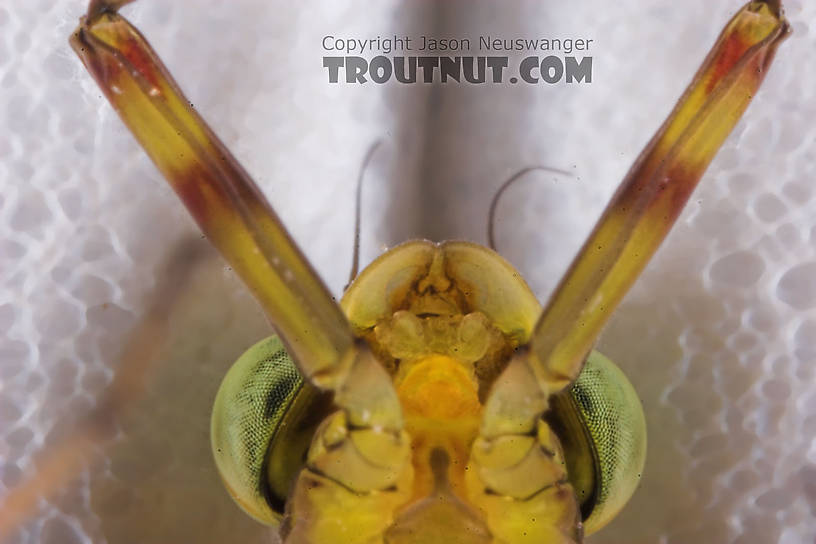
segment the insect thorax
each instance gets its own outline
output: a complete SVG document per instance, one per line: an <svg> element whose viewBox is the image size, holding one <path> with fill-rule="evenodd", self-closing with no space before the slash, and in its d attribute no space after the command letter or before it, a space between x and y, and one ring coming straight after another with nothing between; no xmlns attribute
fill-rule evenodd
<svg viewBox="0 0 816 544"><path fill-rule="evenodd" d="M450 242L437 245L422 240L398 246L371 264L351 286L342 303L357 334L366 339L381 362L391 375L403 409L407 431L411 438L414 473L413 498L417 503L406 511L395 527L421 527L430 517L449 516L444 511L450 508L458 512L456 518L477 533L488 530L467 502L466 468L469 464L472 444L478 434L483 405L491 385L506 365L515 348L526 341L540 309L535 298L517 272L497 254L483 247L463 242ZM408 519L413 511L416 515L415 524Z"/></svg>

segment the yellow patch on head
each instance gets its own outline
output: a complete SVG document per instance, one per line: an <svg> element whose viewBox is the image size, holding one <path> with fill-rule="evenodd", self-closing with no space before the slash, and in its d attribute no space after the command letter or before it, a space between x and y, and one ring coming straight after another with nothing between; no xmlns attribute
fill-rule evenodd
<svg viewBox="0 0 816 544"><path fill-rule="evenodd" d="M450 357L439 355L433 355L412 364L397 387L397 392L406 414L434 419L453 419L477 415L481 408L478 396L478 384L470 372L458 361Z"/></svg>

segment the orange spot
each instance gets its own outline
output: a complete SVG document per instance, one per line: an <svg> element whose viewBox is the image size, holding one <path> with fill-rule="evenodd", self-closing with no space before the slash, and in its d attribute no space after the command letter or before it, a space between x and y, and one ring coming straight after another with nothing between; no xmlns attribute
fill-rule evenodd
<svg viewBox="0 0 816 544"><path fill-rule="evenodd" d="M414 364L398 387L397 391L406 414L435 419L449 420L478 414L481 407L479 402L476 383L461 364L452 358L435 354Z"/></svg>
<svg viewBox="0 0 816 544"><path fill-rule="evenodd" d="M117 14L110 16L109 22L104 24L109 27L102 31L110 32L109 39L113 41L112 45L117 48L133 69L148 81L152 86L157 87L163 82L159 64L151 48L134 27L125 19Z"/></svg>
<svg viewBox="0 0 816 544"><path fill-rule="evenodd" d="M214 194L213 189L218 187L211 172L198 162L188 161L185 166L176 170L171 177L171 184L174 189L187 208L197 221L205 230L213 226L213 217L216 207L221 207L228 197L221 192Z"/></svg>
<svg viewBox="0 0 816 544"><path fill-rule="evenodd" d="M736 64L745 53L751 44L745 40L738 34L730 34L723 43L720 50L716 56L713 64L710 70L710 74L706 83L705 91L708 95L724 76L731 71Z"/></svg>

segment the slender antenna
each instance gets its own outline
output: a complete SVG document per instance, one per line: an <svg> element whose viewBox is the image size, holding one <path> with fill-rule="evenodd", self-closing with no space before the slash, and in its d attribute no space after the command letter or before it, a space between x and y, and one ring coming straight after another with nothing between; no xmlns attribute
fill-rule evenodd
<svg viewBox="0 0 816 544"><path fill-rule="evenodd" d="M356 277L359 271L360 249L361 211L362 184L365 172L374 154L381 144L383 140L377 140L368 149L359 170L356 189L354 239L353 246L352 267L348 281L344 288L344 292Z"/></svg>
<svg viewBox="0 0 816 544"><path fill-rule="evenodd" d="M494 235L494 230L495 216L499 200L503 193L516 181L525 175L533 171L542 171L559 174L572 177L571 173L560 169L543 166L532 166L521 169L504 182L494 195L491 202L488 217L487 232L488 244L490 248L496 251L496 247Z"/></svg>

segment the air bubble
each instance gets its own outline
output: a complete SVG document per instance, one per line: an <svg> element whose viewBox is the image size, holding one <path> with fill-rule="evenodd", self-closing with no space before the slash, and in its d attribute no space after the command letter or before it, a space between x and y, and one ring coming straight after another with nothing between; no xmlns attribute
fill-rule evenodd
<svg viewBox="0 0 816 544"><path fill-rule="evenodd" d="M49 308L36 317L37 326L41 333L48 338L60 338L74 334L79 331L81 315L80 310L76 305L62 300L55 300Z"/></svg>
<svg viewBox="0 0 816 544"><path fill-rule="evenodd" d="M765 510L777 511L789 506L793 499L794 495L786 490L772 489L760 495L756 500L757 506Z"/></svg>
<svg viewBox="0 0 816 544"><path fill-rule="evenodd" d="M96 306L90 307L86 312L86 316L89 326L97 330L110 330L119 331L128 330L132 324L133 320L133 314L125 310L116 304L104 304Z"/></svg>
<svg viewBox="0 0 816 544"><path fill-rule="evenodd" d="M31 193L21 195L20 203L11 220L11 226L16 230L20 232L28 232L47 223L52 214L46 204L42 194L37 192L29 192Z"/></svg>
<svg viewBox="0 0 816 544"><path fill-rule="evenodd" d="M0 258L7 259L10 261L22 258L26 253L26 248L21 244L12 240L0 240Z"/></svg>
<svg viewBox="0 0 816 544"><path fill-rule="evenodd" d="M776 234L777 239L789 249L795 249L801 241L799 230L794 224L788 223L782 225L777 229Z"/></svg>
<svg viewBox="0 0 816 544"><path fill-rule="evenodd" d="M752 308L747 311L747 323L753 328L758 331L769 331L774 329L777 325L779 316L774 311L768 308Z"/></svg>
<svg viewBox="0 0 816 544"><path fill-rule="evenodd" d="M761 479L755 471L746 469L742 469L735 472L730 479L730 487L739 493L745 493L751 490L761 482Z"/></svg>
<svg viewBox="0 0 816 544"><path fill-rule="evenodd" d="M63 211L68 218L72 220L76 220L80 218L83 210L83 199L82 192L76 188L68 188L58 195L58 199Z"/></svg>
<svg viewBox="0 0 816 544"><path fill-rule="evenodd" d="M730 192L735 193L748 193L756 187L759 183L755 176L745 173L739 173L730 177L728 183Z"/></svg>
<svg viewBox="0 0 816 544"><path fill-rule="evenodd" d="M783 186L783 194L791 200L794 204L798 204L800 205L808 200L811 196L811 191L809 187L801 183L795 182L789 182Z"/></svg>
<svg viewBox="0 0 816 544"><path fill-rule="evenodd" d="M765 266L761 258L755 254L747 251L739 251L726 256L716 261L711 267L710 272L710 276L713 281L739 287L749 287L755 284L764 271Z"/></svg>
<svg viewBox="0 0 816 544"><path fill-rule="evenodd" d="M23 473L17 465L17 464L9 461L0 467L0 481L8 488L16 487L22 480Z"/></svg>
<svg viewBox="0 0 816 544"><path fill-rule="evenodd" d="M812 320L806 320L798 327L794 335L794 339L797 344L802 347L807 347L816 350L816 321Z"/></svg>
<svg viewBox="0 0 816 544"><path fill-rule="evenodd" d="M86 304L90 306L99 305L112 301L113 293L113 288L110 283L94 275L89 275L81 278L79 284L72 290L72 294Z"/></svg>
<svg viewBox="0 0 816 544"><path fill-rule="evenodd" d="M0 378L8 378L12 376L15 370L19 370L26 362L30 353L30 349L27 343L17 340L4 339L0 338L0 361L3 361L0 365Z"/></svg>
<svg viewBox="0 0 816 544"><path fill-rule="evenodd" d="M816 306L816 262L810 262L794 266L785 273L780 280L777 286L776 292L780 300L798 309L809 309Z"/></svg>
<svg viewBox="0 0 816 544"><path fill-rule="evenodd" d="M97 226L92 228L86 235L83 243L82 252L82 257L87 261L91 261L100 259L114 252L111 242L109 233L106 229Z"/></svg>
<svg viewBox="0 0 816 544"><path fill-rule="evenodd" d="M21 417L22 414L19 408L8 398L4 397L0 397L0 421L2 428L8 428Z"/></svg>
<svg viewBox="0 0 816 544"><path fill-rule="evenodd" d="M758 197L754 204L754 208L757 215L760 219L766 222L773 222L784 216L787 210L785 204L775 195L766 193Z"/></svg>
<svg viewBox="0 0 816 544"><path fill-rule="evenodd" d="M791 388L788 383L779 379L773 379L762 385L762 393L769 399L777 401L784 401L790 396Z"/></svg>

